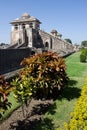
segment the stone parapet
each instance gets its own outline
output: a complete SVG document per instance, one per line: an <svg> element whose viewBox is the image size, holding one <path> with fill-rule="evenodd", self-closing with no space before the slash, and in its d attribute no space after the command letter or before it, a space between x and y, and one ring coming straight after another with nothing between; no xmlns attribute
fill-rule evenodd
<svg viewBox="0 0 87 130"><path fill-rule="evenodd" d="M0 52L0 74L3 74L17 69L21 67L20 64L21 61L25 58L31 55L31 50L28 48L24 49L1 49Z"/></svg>

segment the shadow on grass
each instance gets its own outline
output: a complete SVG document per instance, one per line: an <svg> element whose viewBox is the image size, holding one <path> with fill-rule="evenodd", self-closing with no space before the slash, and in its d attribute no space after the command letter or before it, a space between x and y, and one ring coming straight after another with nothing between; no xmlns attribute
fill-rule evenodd
<svg viewBox="0 0 87 130"><path fill-rule="evenodd" d="M56 114L55 113L56 107L57 109L56 103L53 104L53 105L49 107L48 113L50 113L52 115Z"/></svg>
<svg viewBox="0 0 87 130"><path fill-rule="evenodd" d="M68 85L69 86L75 86L78 82L75 80L69 80Z"/></svg>
<svg viewBox="0 0 87 130"><path fill-rule="evenodd" d="M34 130L55 130L54 125L52 122L54 121L51 119L45 118L40 122L42 123L38 124Z"/></svg>
<svg viewBox="0 0 87 130"><path fill-rule="evenodd" d="M60 99L60 100L64 98L65 98L70 101L71 100L75 98L79 98L81 91L81 89L74 86L78 83L78 82L74 80L69 80L68 86L65 87L62 92L58 99Z"/></svg>

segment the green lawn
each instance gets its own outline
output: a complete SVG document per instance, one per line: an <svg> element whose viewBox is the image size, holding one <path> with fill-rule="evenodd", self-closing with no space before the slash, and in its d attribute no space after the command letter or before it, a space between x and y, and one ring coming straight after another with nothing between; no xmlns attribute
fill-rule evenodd
<svg viewBox="0 0 87 130"><path fill-rule="evenodd" d="M66 60L67 70L67 74L70 79L69 84L65 89L62 94L61 97L60 97L57 99L52 107L50 107L49 111L44 115L43 120L40 125L36 127L35 130L56 130L54 129L59 127L63 129L61 130L65 130L64 129L63 125L65 121L68 122L70 118L70 112L74 110L75 104L77 100L80 95L81 90L83 85L84 85L85 78L87 75L87 63L81 63L80 60L79 55L80 57L80 52L76 52L78 53L75 53L71 55L64 60Z"/></svg>

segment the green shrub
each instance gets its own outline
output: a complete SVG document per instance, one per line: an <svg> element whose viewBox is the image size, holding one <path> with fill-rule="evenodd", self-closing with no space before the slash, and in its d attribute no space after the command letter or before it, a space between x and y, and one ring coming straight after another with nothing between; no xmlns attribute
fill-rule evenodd
<svg viewBox="0 0 87 130"><path fill-rule="evenodd" d="M83 49L82 50L82 54L86 55L87 57L87 48Z"/></svg>
<svg viewBox="0 0 87 130"><path fill-rule="evenodd" d="M80 98L78 100L76 106L74 110L75 111L71 113L71 118L69 123L67 123L69 124L65 123L65 129L68 130L87 130L87 79L86 77L86 82L84 86L83 87Z"/></svg>
<svg viewBox="0 0 87 130"><path fill-rule="evenodd" d="M84 54L80 54L80 62L86 62L86 55Z"/></svg>
<svg viewBox="0 0 87 130"><path fill-rule="evenodd" d="M34 86L34 84L32 83L34 83L31 77L30 78L24 77L20 78L22 79L18 78L14 79L11 83L12 86L15 86L14 94L16 95L14 95L18 102L23 103L21 104L26 103L28 102L26 101L30 98L28 97L31 97L33 93L32 90L32 86ZM34 89L33 90L34 92Z"/></svg>
<svg viewBox="0 0 87 130"><path fill-rule="evenodd" d="M82 50L80 56L80 62L86 62L87 56L87 48L83 49Z"/></svg>

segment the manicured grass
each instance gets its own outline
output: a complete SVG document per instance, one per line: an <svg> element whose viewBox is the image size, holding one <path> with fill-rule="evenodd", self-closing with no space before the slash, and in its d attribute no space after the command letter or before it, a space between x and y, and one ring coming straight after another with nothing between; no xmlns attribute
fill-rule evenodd
<svg viewBox="0 0 87 130"><path fill-rule="evenodd" d="M80 52L76 52L78 53L75 53L66 58L67 72L67 74L70 79L68 86L65 88L61 96L57 99L52 107L50 107L50 108L46 114L44 115L43 120L35 129L36 130L56 130L54 129L61 127L59 128L63 128L61 129L64 130L64 125L63 125L65 121L68 122L70 118L70 112L73 111L74 108L77 100L80 95L81 90L83 85L84 85L85 78L87 75L87 63L81 63L80 60L79 55L80 57Z"/></svg>
<svg viewBox="0 0 87 130"><path fill-rule="evenodd" d="M81 76L85 71L85 70L87 67L87 63L82 63L80 62L80 58L79 57L81 52L76 52L78 53L75 53L72 55L66 58L67 72L68 76L71 77L81 77Z"/></svg>

